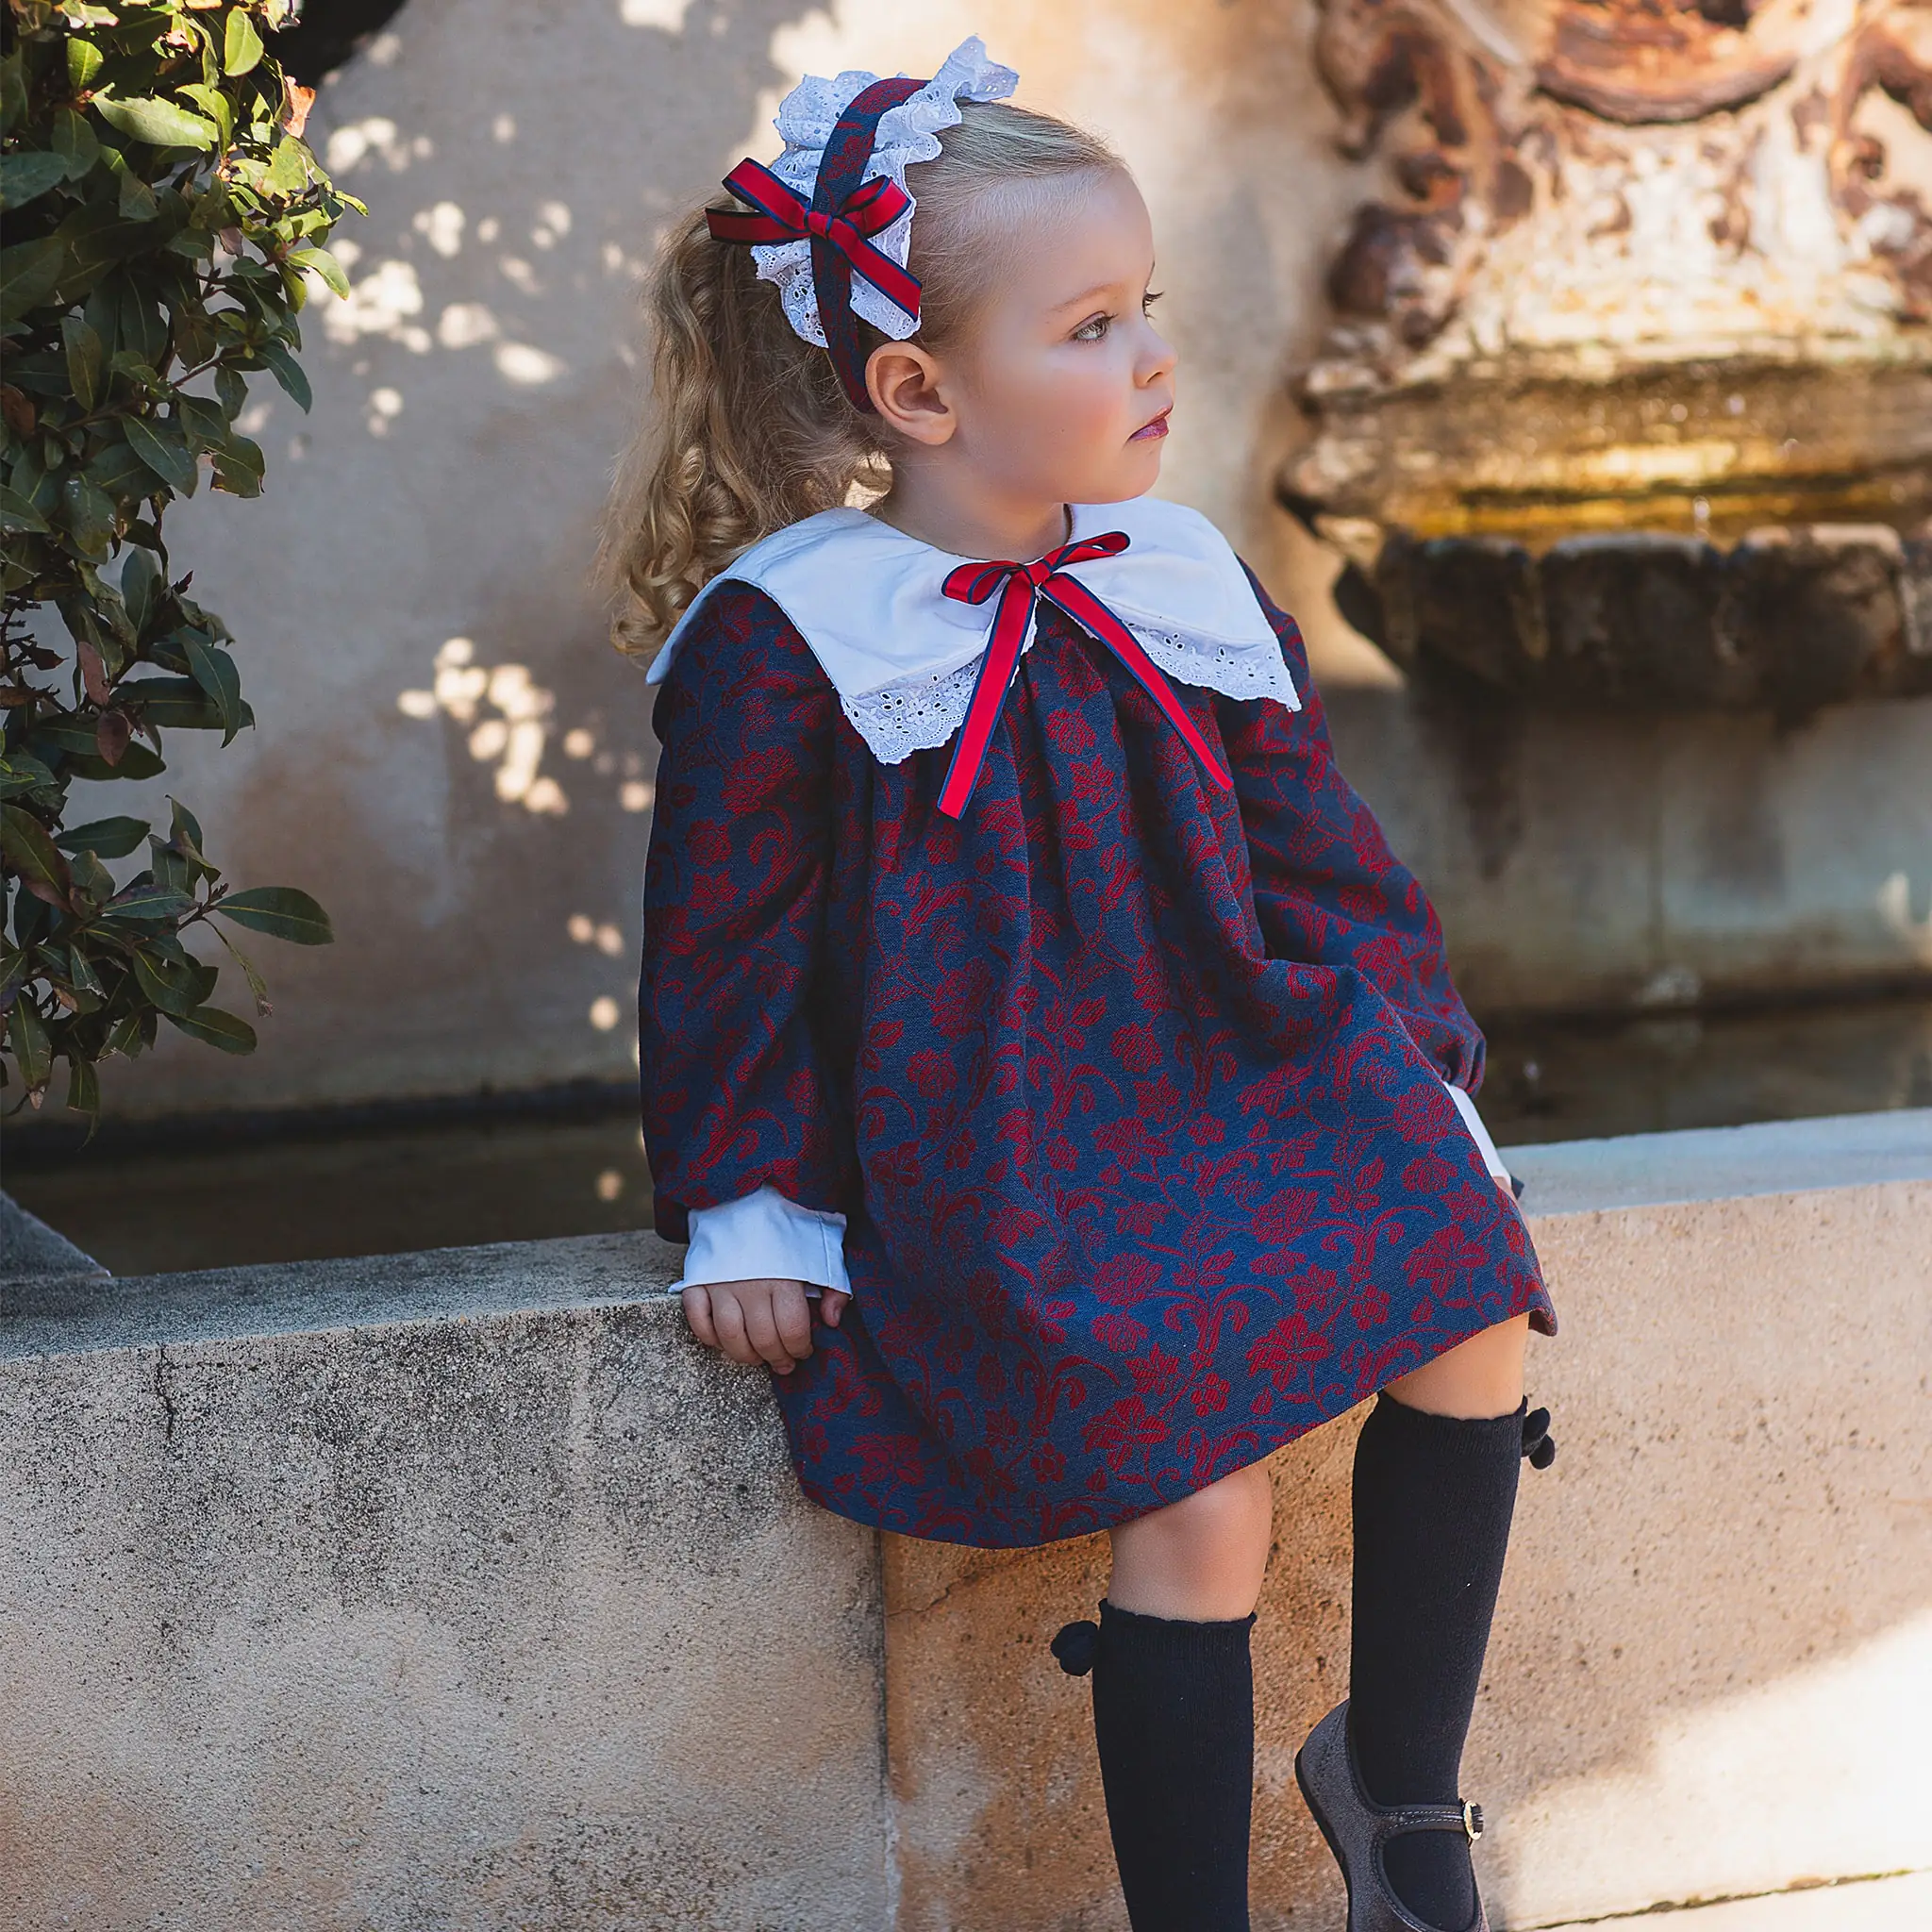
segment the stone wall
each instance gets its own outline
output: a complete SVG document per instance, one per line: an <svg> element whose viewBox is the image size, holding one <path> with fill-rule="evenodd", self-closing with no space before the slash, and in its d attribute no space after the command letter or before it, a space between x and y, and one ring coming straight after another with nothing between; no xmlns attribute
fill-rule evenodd
<svg viewBox="0 0 1932 1932"><path fill-rule="evenodd" d="M1105 1588L1104 1537L1002 1554L876 1537L802 1501L762 1379L697 1350L667 1297L676 1251L642 1235L110 1283L52 1276L0 1302L0 1924L109 1932L640 1932L640 1928L1043 1932L1120 1927L1083 1685L1060 1674L1044 1643ZM1924 1411L1932 1296L1932 1111L1514 1151L1563 1324L1530 1361L1562 1449L1551 1471L1528 1475L1465 1781L1491 1815L1481 1858L1498 1924L1524 1928L1932 1867L1922 1752L1932 1716L1932 1567ZM1257 1926L1270 1932L1340 1917L1340 1885L1291 1789L1291 1757L1308 1723L1345 1689L1348 1419L1274 1457L1278 1536L1257 1624ZM1902 1915L1807 1923L1907 1925L1925 1890L1845 1887Z"/></svg>
<svg viewBox="0 0 1932 1932"><path fill-rule="evenodd" d="M340 179L372 208L342 226L354 300L316 296L303 317L314 413L266 389L246 417L270 462L262 501L200 496L170 519L177 557L234 627L259 726L223 753L177 734L167 788L194 802L220 858L243 881L302 884L330 907L341 941L330 950L268 949L277 1008L257 1059L241 1063L176 1040L108 1082L110 1107L142 1113L470 1091L627 1074L638 900L655 759L641 677L609 652L585 582L606 476L640 408L636 283L658 230L745 153L770 154L774 102L801 71L925 69L971 30L1023 71L1022 97L1099 126L1132 161L1153 206L1181 394L1162 489L1212 513L1307 628L1345 764L1438 899L1468 994L1490 1011L1825 990L1932 972L1932 700L1833 707L1794 729L1759 718L1553 717L1419 695L1334 613L1327 588L1339 563L1274 506L1274 478L1306 435L1285 384L1314 355L1329 320L1322 279L1357 206L1388 192L1386 158L1344 159L1338 108L1314 73L1314 7L1087 0L1058 7L791 0L578 0L541 9L487 0L417 0L323 89L308 126Z"/></svg>

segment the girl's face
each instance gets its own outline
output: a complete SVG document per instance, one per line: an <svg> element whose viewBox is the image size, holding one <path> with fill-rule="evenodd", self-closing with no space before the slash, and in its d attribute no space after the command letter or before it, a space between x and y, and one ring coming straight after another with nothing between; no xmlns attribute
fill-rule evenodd
<svg viewBox="0 0 1932 1932"><path fill-rule="evenodd" d="M989 287L962 338L935 352L894 343L874 352L874 394L889 423L913 441L914 467L943 469L985 501L1021 507L1122 501L1143 494L1157 481L1174 388L1174 352L1151 324L1153 243L1149 212L1130 176L1117 172L1016 186L989 222L998 241L988 252Z"/></svg>

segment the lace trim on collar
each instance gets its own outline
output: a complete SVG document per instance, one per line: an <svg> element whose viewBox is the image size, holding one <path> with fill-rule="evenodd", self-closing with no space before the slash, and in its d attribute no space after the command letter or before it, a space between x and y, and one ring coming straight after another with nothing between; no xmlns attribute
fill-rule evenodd
<svg viewBox="0 0 1932 1932"><path fill-rule="evenodd" d="M945 744L963 724L984 651L962 663L938 672L918 672L858 694L841 693L841 709L881 763L897 764L913 752ZM1291 709L1302 708L1277 639L1271 636L1264 643L1237 645L1175 630L1157 630L1130 622L1126 625L1153 661L1172 680L1209 689L1233 698L1274 697ZM1023 646L1022 657L1035 646L1037 634Z"/></svg>

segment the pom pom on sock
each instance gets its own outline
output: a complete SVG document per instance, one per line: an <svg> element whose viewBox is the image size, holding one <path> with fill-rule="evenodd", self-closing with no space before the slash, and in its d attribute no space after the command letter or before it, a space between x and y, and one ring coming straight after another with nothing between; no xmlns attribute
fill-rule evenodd
<svg viewBox="0 0 1932 1932"><path fill-rule="evenodd" d="M1050 1647L1064 1673L1078 1676L1090 1674L1094 1664L1100 1633L1098 1624L1090 1619L1068 1623L1052 1638Z"/></svg>
<svg viewBox="0 0 1932 1932"><path fill-rule="evenodd" d="M1549 1433L1550 1412L1546 1407L1540 1407L1526 1414L1523 1423L1523 1454L1529 1461L1532 1468L1539 1471L1548 1468L1556 1457L1557 1446Z"/></svg>

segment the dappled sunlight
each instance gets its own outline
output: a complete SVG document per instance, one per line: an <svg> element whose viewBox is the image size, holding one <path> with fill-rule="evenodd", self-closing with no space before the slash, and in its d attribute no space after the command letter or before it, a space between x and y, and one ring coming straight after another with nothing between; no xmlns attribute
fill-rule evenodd
<svg viewBox="0 0 1932 1932"><path fill-rule="evenodd" d="M1890 874L1879 888L1876 897L1876 908L1887 928L1905 941L1920 964L1932 968L1932 891L1928 891L1927 912L1924 919L1915 918L1912 909L1912 890L1910 876L1901 870Z"/></svg>
<svg viewBox="0 0 1932 1932"><path fill-rule="evenodd" d="M625 25L654 28L673 34L682 32L691 0L618 0L618 16Z"/></svg>
<svg viewBox="0 0 1932 1932"><path fill-rule="evenodd" d="M434 252L445 258L454 258L460 251L466 217L463 209L455 202L445 199L415 213L411 223L413 230L424 235Z"/></svg>
<svg viewBox="0 0 1932 1932"><path fill-rule="evenodd" d="M608 922L598 923L586 914L578 913L570 917L567 927L571 939L577 944L591 945L608 957L617 957L624 949L623 936L616 925Z"/></svg>
<svg viewBox="0 0 1932 1932"><path fill-rule="evenodd" d="M1932 1865L1932 1807L1925 1805L1924 1741L1932 1732L1932 1613L1926 1611L1844 1654L1657 1724L1641 1762L1566 1780L1513 1806L1505 1857L1510 1894L1536 1900L1539 1924L1602 1909L1633 1844L1643 1846L1641 1907L1654 1899L1741 1895L1818 1878Z"/></svg>
<svg viewBox="0 0 1932 1932"><path fill-rule="evenodd" d="M506 379L521 386L536 386L551 382L567 373L569 365L560 358L542 349L525 343L507 342L498 345L493 352L493 359L499 372Z"/></svg>
<svg viewBox="0 0 1932 1932"><path fill-rule="evenodd" d="M556 701L555 692L534 683L527 666L514 662L487 667L475 663L474 641L459 637L447 640L436 655L434 682L429 690L408 690L399 694L396 704L405 716L426 722L440 713L468 728L467 747L473 759L494 766L494 788L497 797L539 815L562 815L570 804L560 786L540 771Z"/></svg>
<svg viewBox="0 0 1932 1932"><path fill-rule="evenodd" d="M558 732L555 724L557 691L536 682L529 667L521 662L479 663L475 640L461 636L447 639L436 653L431 685L400 691L395 706L406 718L425 723L443 717L463 729L470 758L491 768L495 796L539 816L562 816L572 804L560 781L541 768L553 742L565 759L587 768L588 776L613 782L619 808L628 813L648 811L654 797L654 783L643 775L643 755L605 746L596 713ZM573 941L614 952L617 929L577 914L568 924Z"/></svg>

